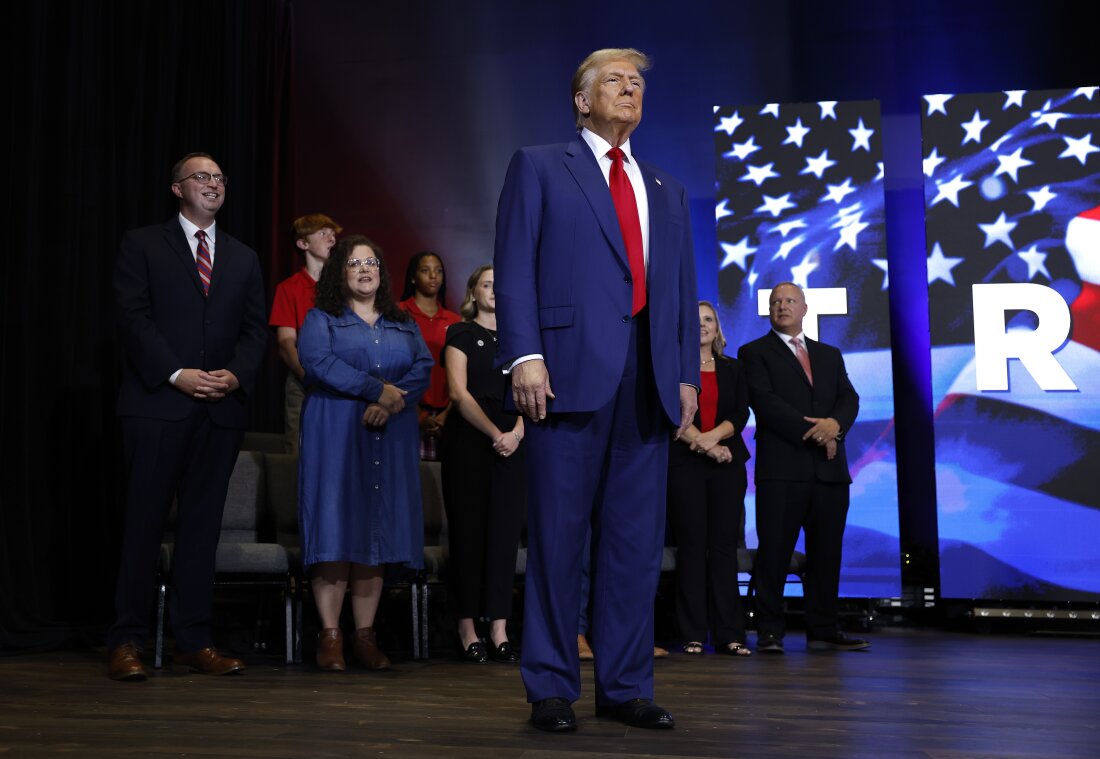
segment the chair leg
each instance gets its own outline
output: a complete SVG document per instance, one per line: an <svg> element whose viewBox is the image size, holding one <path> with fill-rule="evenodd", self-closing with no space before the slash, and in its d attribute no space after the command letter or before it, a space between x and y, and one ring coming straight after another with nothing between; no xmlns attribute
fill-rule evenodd
<svg viewBox="0 0 1100 759"><path fill-rule="evenodd" d="M418 583L415 578L410 584L411 612L412 634L412 651L414 660L420 659L420 633L419 594Z"/></svg>
<svg viewBox="0 0 1100 759"><path fill-rule="evenodd" d="M422 621L421 630L421 650L422 658L427 660L430 654L429 649L429 594L430 596L429 584L425 582L422 590L421 599L421 617Z"/></svg>
<svg viewBox="0 0 1100 759"><path fill-rule="evenodd" d="M304 597L303 585L300 579L296 584L295 599L294 638L294 663L302 663L302 640Z"/></svg>
<svg viewBox="0 0 1100 759"><path fill-rule="evenodd" d="M163 654L166 596L167 586L163 580L158 587L157 623L155 641L155 646L154 667L159 670L163 664Z"/></svg>
<svg viewBox="0 0 1100 759"><path fill-rule="evenodd" d="M285 586L283 594L284 598L285 638L285 662L291 665L294 661L294 637L292 603L289 586Z"/></svg>

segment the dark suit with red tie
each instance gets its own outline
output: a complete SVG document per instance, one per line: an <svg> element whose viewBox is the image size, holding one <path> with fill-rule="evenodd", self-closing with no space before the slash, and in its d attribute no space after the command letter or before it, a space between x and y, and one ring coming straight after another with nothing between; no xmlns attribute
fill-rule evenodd
<svg viewBox="0 0 1100 759"><path fill-rule="evenodd" d="M128 476L126 520L116 596L117 620L108 637L109 651L129 642L141 648L147 635L159 546L173 497L178 501L170 614L178 652L193 652L211 645L209 628L215 555L228 483L249 418L247 396L253 391L268 337L263 282L256 253L220 229L216 230L213 270L208 294L204 294L194 255L177 216L163 224L135 230L125 234L113 279L125 362L117 409L120 417ZM180 368L227 369L237 378L241 388L216 401L195 399L172 386L169 378Z"/></svg>
<svg viewBox="0 0 1100 759"><path fill-rule="evenodd" d="M837 601L843 536L849 500L850 477L843 440L838 438L836 456L830 460L824 447L802 438L813 425L804 418L834 418L846 433L858 415L859 397L849 380L841 353L837 348L809 339L805 341L812 372L812 383L790 347L774 330L765 335L741 347L737 356L744 364L756 423L755 442L756 525L759 547L754 572L758 634L782 637L784 629L783 592L787 570L800 530L805 528L807 564L805 592L807 634L811 638L830 638L837 632Z"/></svg>
<svg viewBox="0 0 1100 759"><path fill-rule="evenodd" d="M499 343L498 356L505 366L518 357L534 354L544 357L554 394L545 421L527 425L529 545L521 671L531 703L550 698L578 699L580 690L577 632L582 558L587 530L592 529L592 625L597 705L610 705L652 696L653 607L664 535L668 439L681 420L680 384L698 385L698 312L687 194L680 182L644 163L638 162L647 197L649 225L646 307L632 317L633 286L628 255L608 183L590 146L579 139L566 143L521 149L513 157L500 199L494 264Z"/></svg>

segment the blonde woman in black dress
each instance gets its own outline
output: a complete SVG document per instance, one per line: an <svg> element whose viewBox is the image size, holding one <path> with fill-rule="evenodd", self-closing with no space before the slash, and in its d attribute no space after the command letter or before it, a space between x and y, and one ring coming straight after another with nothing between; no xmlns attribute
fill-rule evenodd
<svg viewBox="0 0 1100 759"><path fill-rule="evenodd" d="M491 660L517 664L520 657L507 638L506 623L510 615L518 543L525 511L525 488L522 441L524 433L522 417L503 413L505 377L495 365L496 321L492 266L484 265L471 274L461 312L464 321L449 326L442 356L453 409L441 440L443 486L448 524L452 601L464 658L477 664ZM481 639L476 628L476 619L490 619L488 640Z"/></svg>

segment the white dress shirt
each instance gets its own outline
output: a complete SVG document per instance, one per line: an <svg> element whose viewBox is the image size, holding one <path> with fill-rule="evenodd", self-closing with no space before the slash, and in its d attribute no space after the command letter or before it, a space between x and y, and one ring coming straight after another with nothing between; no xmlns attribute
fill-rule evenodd
<svg viewBox="0 0 1100 759"><path fill-rule="evenodd" d="M648 276L649 240L649 222L648 199L643 176L637 164L632 157L629 139L619 147L625 155L623 163L624 169L633 189L636 199L643 244L643 256ZM614 147L601 137L585 127L580 136L594 153L606 183L610 186L609 176L613 160L606 154Z"/></svg>
<svg viewBox="0 0 1100 759"><path fill-rule="evenodd" d="M193 258L197 259L198 240L194 235L201 229L181 214L179 214L179 220L190 248ZM206 233L206 238L211 260L211 268L213 265L215 256L216 240L216 221L203 231Z"/></svg>
<svg viewBox="0 0 1100 759"><path fill-rule="evenodd" d="M774 333L781 338L794 355L797 357L797 350L793 342L795 338L801 340L804 349L806 349L808 354L808 349L804 332L800 332L796 335L788 335L773 329Z"/></svg>

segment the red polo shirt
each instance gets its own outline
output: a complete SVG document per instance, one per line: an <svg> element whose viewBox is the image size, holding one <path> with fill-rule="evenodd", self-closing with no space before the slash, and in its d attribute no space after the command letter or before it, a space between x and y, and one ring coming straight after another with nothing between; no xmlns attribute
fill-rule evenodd
<svg viewBox="0 0 1100 759"><path fill-rule="evenodd" d="M279 283L277 287L268 326L277 327L289 327L300 331L307 312L314 304L316 283L303 267L300 271Z"/></svg>
<svg viewBox="0 0 1100 759"><path fill-rule="evenodd" d="M441 366L440 357L445 341L447 328L452 324L461 321L459 314L440 307L434 316L428 316L416 305L415 296L401 302L397 305L411 315L416 322L435 363L431 371L430 384L421 401L423 405L439 408L445 407L449 401L445 369Z"/></svg>

